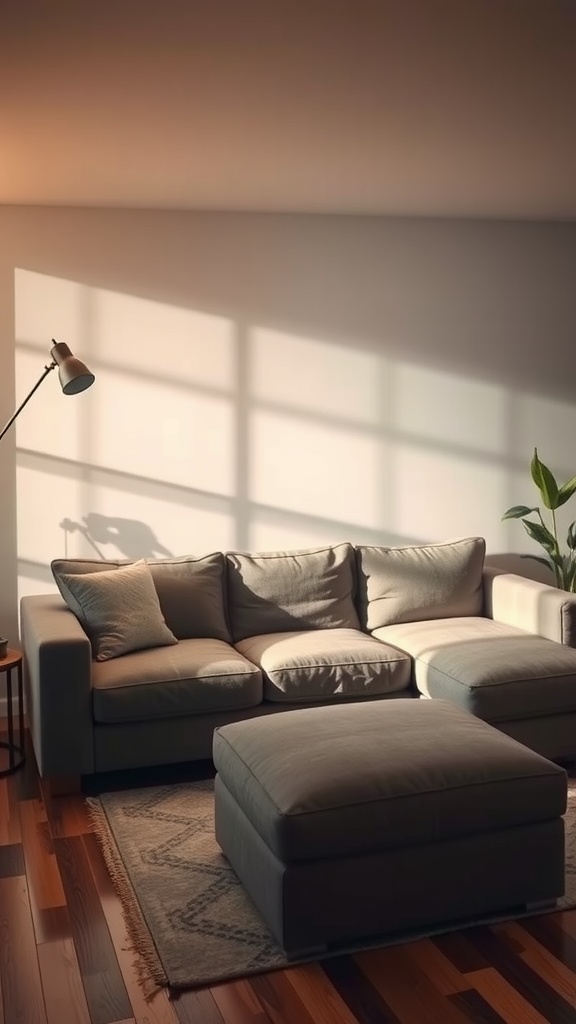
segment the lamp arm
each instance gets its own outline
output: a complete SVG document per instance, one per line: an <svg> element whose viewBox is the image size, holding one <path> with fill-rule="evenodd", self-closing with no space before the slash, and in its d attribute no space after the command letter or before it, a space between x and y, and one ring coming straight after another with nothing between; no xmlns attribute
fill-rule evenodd
<svg viewBox="0 0 576 1024"><path fill-rule="evenodd" d="M0 434L0 441L5 434L33 395L50 371L56 367L56 361L52 361L50 364L45 366L42 374L36 383L5 425Z"/></svg>

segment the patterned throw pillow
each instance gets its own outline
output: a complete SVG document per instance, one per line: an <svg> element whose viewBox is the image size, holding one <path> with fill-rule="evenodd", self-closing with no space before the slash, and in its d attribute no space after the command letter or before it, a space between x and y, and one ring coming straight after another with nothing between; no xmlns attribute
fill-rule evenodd
<svg viewBox="0 0 576 1024"><path fill-rule="evenodd" d="M99 572L78 574L54 573L59 588L70 609L80 621L91 641L93 656L97 661L105 661L130 652L146 648L177 644L178 640L167 626L162 613L150 569L145 561L141 560L115 569Z"/></svg>

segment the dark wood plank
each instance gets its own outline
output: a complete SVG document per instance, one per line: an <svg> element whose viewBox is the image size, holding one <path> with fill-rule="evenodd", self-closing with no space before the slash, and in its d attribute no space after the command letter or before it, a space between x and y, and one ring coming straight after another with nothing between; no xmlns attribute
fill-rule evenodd
<svg viewBox="0 0 576 1024"><path fill-rule="evenodd" d="M329 981L327 976L319 964L313 963L291 968L284 972L287 979L305 1006L316 1024L358 1024L357 1020L352 1011Z"/></svg>
<svg viewBox="0 0 576 1024"><path fill-rule="evenodd" d="M43 993L25 877L0 878L0 987L2 991L5 1017L8 1024L47 1024Z"/></svg>
<svg viewBox="0 0 576 1024"><path fill-rule="evenodd" d="M47 921L42 911L61 909L65 908L66 900L55 855L51 836L43 803L38 800L27 800L20 803L21 831L29 893L37 942L46 941L41 927Z"/></svg>
<svg viewBox="0 0 576 1024"><path fill-rule="evenodd" d="M121 997L118 984L113 970L109 969L104 971L81 975L92 1024L111 1024L118 1020L118 1007ZM127 995L125 995L126 1005L130 1005ZM123 1019L133 1021L133 1015Z"/></svg>
<svg viewBox="0 0 576 1024"><path fill-rule="evenodd" d="M465 991L452 994L448 996L449 1001L461 1011L465 1015L466 1019L476 1024L506 1024L510 1019L508 1016L504 1017L497 1013L483 997L475 989L470 989Z"/></svg>
<svg viewBox="0 0 576 1024"><path fill-rule="evenodd" d="M15 844L0 846L0 878L6 878L22 876L26 875L26 870L23 847L19 842Z"/></svg>
<svg viewBox="0 0 576 1024"><path fill-rule="evenodd" d="M500 926L495 931L502 940L507 943L536 974L548 983L572 1006L576 1006L576 973L554 956L546 947L541 945L520 923L511 922Z"/></svg>
<svg viewBox="0 0 576 1024"><path fill-rule="evenodd" d="M576 936L576 911L571 910L565 911L558 911L548 914L539 916L538 921L542 916L555 927L560 929L569 935Z"/></svg>
<svg viewBox="0 0 576 1024"><path fill-rule="evenodd" d="M82 837L96 889L103 911L134 1015L138 1021L142 1021L146 1024L174 1024L176 1017L174 1009L170 1002L167 989L159 989L153 993L145 992L142 986L139 972L137 956L132 948L121 905L94 834L90 833Z"/></svg>
<svg viewBox="0 0 576 1024"><path fill-rule="evenodd" d="M536 917L523 920L522 925L525 931L529 934L558 959L576 972L576 939L569 929L571 920L576 922L576 912L572 911L561 920L556 914L546 915L540 915Z"/></svg>
<svg viewBox="0 0 576 1024"><path fill-rule="evenodd" d="M466 978L441 951L431 939L423 939L403 946L405 953L419 970L424 972L429 980L433 983L435 988L443 995L449 995L469 990L469 983Z"/></svg>
<svg viewBox="0 0 576 1024"><path fill-rule="evenodd" d="M0 846L21 843L19 810L16 790L12 776L0 779Z"/></svg>
<svg viewBox="0 0 576 1024"><path fill-rule="evenodd" d="M73 937L90 1013L92 1024L106 1024L132 1016L132 1009L88 861L81 837L70 837L62 839L54 839L54 846L71 921Z"/></svg>
<svg viewBox="0 0 576 1024"><path fill-rule="evenodd" d="M454 966L463 976L472 971L480 970L489 966L488 962L478 949L468 941L468 931L447 933L443 935L436 936L431 940L440 951Z"/></svg>
<svg viewBox="0 0 576 1024"><path fill-rule="evenodd" d="M464 1014L439 991L420 968L417 962L412 961L409 954L403 946L398 946L379 951L370 951L357 955L355 959L374 987L403 1024L409 1024L413 1021L425 1021L429 1024L470 1024Z"/></svg>
<svg viewBox="0 0 576 1024"><path fill-rule="evenodd" d="M74 794L67 797L54 797L49 790L43 781L41 787L43 802L49 823L52 838L63 838L80 835L89 831L89 826L84 796L78 794Z"/></svg>
<svg viewBox="0 0 576 1024"><path fill-rule="evenodd" d="M283 1024L287 1021L292 1020L297 1021L301 1024L314 1024L314 1019L294 989L290 984L284 971L279 971L250 977L250 984L257 998L265 1010L273 1024Z"/></svg>
<svg viewBox="0 0 576 1024"><path fill-rule="evenodd" d="M353 1014L359 1024L401 1024L400 1020L358 966L353 957L349 956L329 957L322 962L322 968L331 983Z"/></svg>
<svg viewBox="0 0 576 1024"><path fill-rule="evenodd" d="M217 1006L209 989L183 992L177 995L172 1004L179 1024L226 1024Z"/></svg>
<svg viewBox="0 0 576 1024"><path fill-rule="evenodd" d="M72 938L72 928L68 906L33 910L33 916L36 941L38 946L44 943Z"/></svg>
<svg viewBox="0 0 576 1024"><path fill-rule="evenodd" d="M494 964L498 972L545 1020L554 1021L554 1024L576 1024L576 1008L560 995L547 980L541 977L500 937L487 927L480 927L469 932L469 939L489 962Z"/></svg>
<svg viewBox="0 0 576 1024"><path fill-rule="evenodd" d="M11 778L19 801L30 799L41 799L39 777L31 742L28 734L26 734L25 744L26 754L26 759L23 765Z"/></svg>
<svg viewBox="0 0 576 1024"><path fill-rule="evenodd" d="M92 1024L73 942L71 938L41 944L38 948L39 963L47 1015L48 1024Z"/></svg>
<svg viewBox="0 0 576 1024"><path fill-rule="evenodd" d="M469 975L475 989L486 1003L496 1012L500 1012L506 1022L514 1022L514 1024L551 1024L551 1019L544 1016L540 1013L493 967L487 967Z"/></svg>
<svg viewBox="0 0 576 1024"><path fill-rule="evenodd" d="M227 982L211 987L210 991L224 1021L228 1024L270 1024L270 1019L257 998L254 991L247 980L243 979L238 981Z"/></svg>

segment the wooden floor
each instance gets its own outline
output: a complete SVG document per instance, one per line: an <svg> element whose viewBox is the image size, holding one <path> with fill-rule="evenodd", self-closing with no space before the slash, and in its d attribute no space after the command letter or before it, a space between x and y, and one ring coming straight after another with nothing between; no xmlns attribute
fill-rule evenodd
<svg viewBox="0 0 576 1024"><path fill-rule="evenodd" d="M361 955L341 957L184 994L170 1001L164 989L147 1003L138 984L119 903L90 830L82 796L51 798L43 791L30 753L25 767L0 783L0 1024L278 1024L460 1024L464 1022L530 1024L576 1022L576 912L555 913L489 928L483 927Z"/></svg>

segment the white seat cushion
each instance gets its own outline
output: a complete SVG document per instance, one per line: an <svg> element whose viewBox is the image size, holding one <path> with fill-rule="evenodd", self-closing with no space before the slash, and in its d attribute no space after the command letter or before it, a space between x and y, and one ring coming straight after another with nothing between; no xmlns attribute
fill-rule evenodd
<svg viewBox="0 0 576 1024"><path fill-rule="evenodd" d="M375 630L374 635L387 643L397 644L414 658L414 678L418 690L427 697L450 699L474 714L490 722L514 720L576 711L576 649L483 617L463 617L392 625Z"/></svg>

